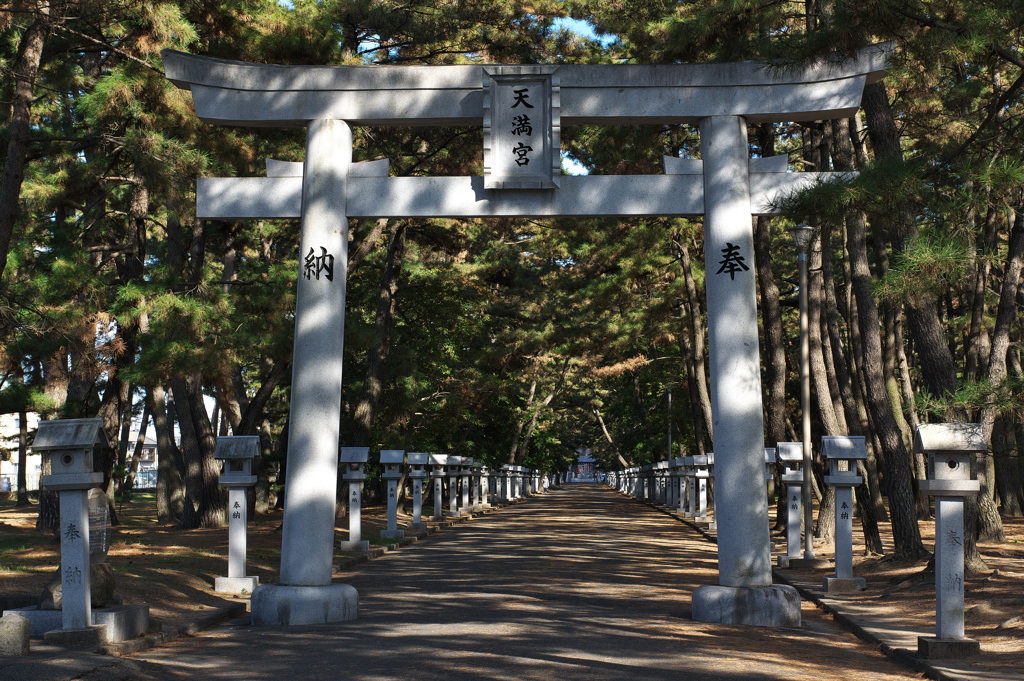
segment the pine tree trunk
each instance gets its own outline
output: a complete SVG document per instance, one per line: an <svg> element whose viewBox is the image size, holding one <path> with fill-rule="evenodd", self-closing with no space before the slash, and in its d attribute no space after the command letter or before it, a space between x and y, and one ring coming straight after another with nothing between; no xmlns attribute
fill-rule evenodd
<svg viewBox="0 0 1024 681"><path fill-rule="evenodd" d="M928 554L922 542L914 505L914 493L910 460L888 400L883 368L883 358L878 311L872 293L872 282L867 253L867 228L863 213L852 211L847 214L847 248L850 260L851 276L857 309L864 355L865 395L870 416L881 446L887 470L887 481L895 554L898 559L918 559Z"/></svg>
<svg viewBox="0 0 1024 681"><path fill-rule="evenodd" d="M918 357L917 365L920 369L926 388L936 397L946 397L955 393L957 384L956 369L951 352L946 342L934 295L923 291L916 295L908 296L905 302L905 313ZM866 86L862 102L867 118L868 130L877 158L904 161L898 130L883 83L877 82ZM890 214L876 216L876 221L886 223L894 255L902 254L908 240L917 233L912 209L907 205L896 205Z"/></svg>
<svg viewBox="0 0 1024 681"><path fill-rule="evenodd" d="M713 420L707 374L706 339L697 289L692 273L691 263L688 249L684 241L678 241L677 245L680 252L681 264L683 269L691 320L690 338L694 361L694 372L691 377L696 381L700 404L700 408L704 423L704 430L709 441L713 442L714 435L713 428Z"/></svg>
<svg viewBox="0 0 1024 681"><path fill-rule="evenodd" d="M19 413L18 460L18 471L16 483L16 507L26 507L30 505L30 501L27 488L28 447L27 444L28 428L27 419L27 411L22 409Z"/></svg>
<svg viewBox="0 0 1024 681"><path fill-rule="evenodd" d="M51 26L49 0L42 0L34 4L34 17L21 37L18 60L13 65L15 84L7 128L8 140L2 178L0 178L0 277L5 270L14 230L19 214L20 192L24 178L24 171L27 159L31 124L31 109L34 96L34 87L39 71L45 42Z"/></svg>
<svg viewBox="0 0 1024 681"><path fill-rule="evenodd" d="M763 359L765 368L764 393L766 444L774 447L781 441L786 441L786 361L778 286L772 269L771 246L771 219L767 216L758 216L755 221L754 237L756 270L761 304L761 314L763 327L761 336L764 344ZM775 528L784 529L788 515L786 511L786 493L776 494L776 517ZM765 141L762 145L762 152L769 145ZM775 489L782 490L776 479Z"/></svg>
<svg viewBox="0 0 1024 681"><path fill-rule="evenodd" d="M214 456L216 439L203 402L200 376L194 373L186 377L175 379L173 389L182 443L181 449L186 468L185 483L185 505L179 525L180 529L188 529L218 527L223 521L223 501L218 481L219 471Z"/></svg>
<svg viewBox="0 0 1024 681"><path fill-rule="evenodd" d="M121 492L122 498L126 493L130 494L134 486L142 455L144 450L146 434L151 416L151 409L148 400L144 405L143 413L139 431L134 449L128 465Z"/></svg>
<svg viewBox="0 0 1024 681"><path fill-rule="evenodd" d="M404 220L397 223L389 242L387 255L379 286L375 325L375 342L369 353L363 390L355 409L351 433L347 440L353 446L366 446L370 444L375 412L383 390L385 368L393 340L393 328L397 305L397 296L404 257L407 224Z"/></svg>
<svg viewBox="0 0 1024 681"><path fill-rule="evenodd" d="M168 406L164 387L158 384L147 389L146 393L147 405L151 411L156 433L158 470L157 475L156 501L158 522L163 523L176 522L180 520L184 504L184 492L182 478L180 471L180 454L174 442L172 428L173 422L168 416Z"/></svg>
<svg viewBox="0 0 1024 681"><path fill-rule="evenodd" d="M1010 418L1001 417L997 422L996 432L1005 432L1006 436L1002 447L996 448L996 438L993 439L993 455L996 472L996 481L1000 499L1002 515L1013 517L1024 517L1024 459L1019 450L1020 435L1015 431L1015 425Z"/></svg>

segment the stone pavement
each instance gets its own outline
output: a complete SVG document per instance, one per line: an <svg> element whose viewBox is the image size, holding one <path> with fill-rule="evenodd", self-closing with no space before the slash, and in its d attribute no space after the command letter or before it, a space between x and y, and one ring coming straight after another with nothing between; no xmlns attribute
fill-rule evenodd
<svg viewBox="0 0 1024 681"><path fill-rule="evenodd" d="M597 485L574 485L534 498L457 526L344 573L339 580L360 590L360 619L331 625L251 628L245 618L128 658L36 654L40 646L16 668L0 663L0 678L24 681L209 680L347 679L355 681L495 679L711 679L886 680L922 678L909 666L881 655L878 644L863 642L807 601L803 606L803 627L773 630L690 621L690 594L697 585L717 582L715 545L691 526ZM877 621L870 612L853 613L856 625L883 642L902 635L898 622Z"/></svg>

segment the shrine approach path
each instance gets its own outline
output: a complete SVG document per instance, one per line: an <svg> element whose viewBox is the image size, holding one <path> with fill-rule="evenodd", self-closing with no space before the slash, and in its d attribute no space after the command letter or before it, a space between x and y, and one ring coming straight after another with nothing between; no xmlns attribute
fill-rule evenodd
<svg viewBox="0 0 1024 681"><path fill-rule="evenodd" d="M821 681L828 679L888 681L921 677L883 656L876 647L862 642L804 602L800 628L762 628L696 622L690 619L690 597L697 585L717 582L715 545L681 522L599 485L570 485L456 526L336 576L335 580L355 586L361 595L358 620L326 625L255 628L240 620L189 639L135 656L149 681L236 680L258 681L299 680L403 681L475 679L589 681L632 679L685 681L691 679L729 680L770 679Z"/></svg>

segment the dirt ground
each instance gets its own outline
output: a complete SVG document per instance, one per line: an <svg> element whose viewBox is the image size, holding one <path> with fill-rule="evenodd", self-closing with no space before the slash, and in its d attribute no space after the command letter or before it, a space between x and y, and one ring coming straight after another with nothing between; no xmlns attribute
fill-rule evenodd
<svg viewBox="0 0 1024 681"><path fill-rule="evenodd" d="M184 624L204 612L226 605L229 600L213 591L214 577L226 575L227 528L183 532L156 522L152 499L144 498L118 507L120 524L112 528L108 560L117 577L119 594L126 604L149 604L152 615L173 626ZM1024 664L1024 518L1003 518L1008 541L998 544L983 544L979 547L990 570L966 577L966 636L980 641L985 665L1019 671ZM862 555L862 543L855 547L855 575L867 579L868 590L843 599L863 601L917 624L923 631L935 630L934 576L924 571L927 561L907 563ZM34 531L35 508L16 509L9 500L0 503L0 594L38 594L59 563L59 544ZM260 574L261 583L277 582L282 519L280 513L258 516L249 523L247 562L250 574ZM384 544L376 537L385 524L382 506L363 509L363 538ZM817 583L828 570L791 570L794 579ZM932 522L919 523L926 547L932 547L934 526ZM886 549L892 549L890 525L883 524L881 530ZM831 546L817 546L818 557L832 558ZM347 537L347 520L337 527L339 540ZM855 521L855 542L860 542L859 528ZM355 554L335 552L339 560ZM411 519L404 515L399 525Z"/></svg>
<svg viewBox="0 0 1024 681"><path fill-rule="evenodd" d="M227 527L181 531L170 525L158 523L151 495L140 495L140 500L117 505L119 525L112 526L107 562L111 565L118 583L117 593L125 604L145 604L150 606L150 614L170 626L181 626L206 611L222 607L233 601L213 591L214 578L227 575ZM59 542L35 531L36 507L18 509L9 501L0 501L0 594L39 594L60 562ZM247 549L247 573L260 576L261 583L276 583L279 579L282 514L258 514L248 524ZM386 509L382 507L363 508L362 537L377 546L392 541L378 539L379 531L386 527ZM348 537L347 519L341 519L336 529L338 541ZM335 551L338 561L357 554ZM411 516L399 515L399 526L411 521Z"/></svg>

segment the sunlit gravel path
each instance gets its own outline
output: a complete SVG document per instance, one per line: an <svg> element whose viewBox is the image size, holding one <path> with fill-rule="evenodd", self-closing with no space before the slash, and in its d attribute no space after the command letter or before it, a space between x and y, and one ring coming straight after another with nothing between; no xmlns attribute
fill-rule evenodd
<svg viewBox="0 0 1024 681"><path fill-rule="evenodd" d="M359 589L361 614L357 621L329 625L254 628L238 623L207 632L200 637L138 655L152 681L205 680L321 680L396 681L484 679L532 680L695 679L880 680L921 678L862 643L805 604L802 628L770 629L691 622L690 595L698 584L716 582L715 546L678 521L596 485L575 485L540 496L466 523L345 573L342 581Z"/></svg>

